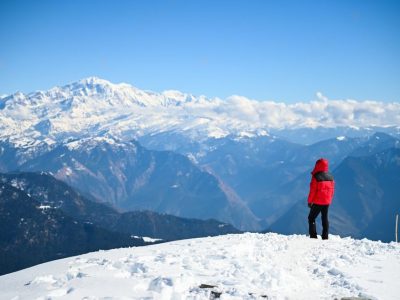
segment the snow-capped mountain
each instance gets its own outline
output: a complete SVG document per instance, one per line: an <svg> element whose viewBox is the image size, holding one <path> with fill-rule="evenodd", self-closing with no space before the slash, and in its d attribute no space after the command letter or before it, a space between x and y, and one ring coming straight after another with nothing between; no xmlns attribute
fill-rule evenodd
<svg viewBox="0 0 400 300"><path fill-rule="evenodd" d="M326 156L334 167L349 155L368 153L375 147L385 149L398 143L382 136L373 140L368 139L378 127L396 136L400 122L400 104L349 100L329 100L319 94L319 100L306 103L289 104L256 101L236 96L225 99L198 97L176 91L157 93L138 89L127 84L116 84L94 77L45 91L26 94L18 93L0 98L0 171L7 172L16 170L33 171L50 171L58 178L99 200L116 205L125 210L148 209L184 217L213 218L230 223L243 230L258 230L265 228L286 212L295 203L306 196L309 172L316 159ZM324 140L308 146L309 140ZM298 139L304 142L296 143L289 141Z"/></svg>
<svg viewBox="0 0 400 300"><path fill-rule="evenodd" d="M218 299L357 299L380 299L391 300L398 299L400 275L400 246L396 243L385 243L332 236L330 240L325 241L309 239L305 236L285 236L274 234L248 234L230 235L171 242L163 244L134 248L117 249L90 253L47 263L0 277L0 298L5 299L106 299Z"/></svg>
<svg viewBox="0 0 400 300"><path fill-rule="evenodd" d="M213 136L217 137L227 135L232 130L240 131L244 125L233 118L217 118L215 114L209 116L210 109L221 107L223 103L221 99L208 99L204 96L196 97L176 91L166 91L162 93L157 93L140 90L128 84L114 84L102 79L92 77L61 87L56 87L45 92L39 91L25 95L19 92L1 99L0 116L1 139L7 139L13 141L17 145L32 146L42 142L49 144L71 138L80 138L88 136L98 136L111 135L125 140L135 138L144 134L173 130L177 130L206 137Z"/></svg>
<svg viewBox="0 0 400 300"><path fill-rule="evenodd" d="M102 79L91 77L60 87L56 87L46 91L39 91L27 94L19 92L0 99L0 140L9 140L18 145L30 147L43 143L50 145L71 138L77 138L110 135L124 140L166 132L177 132L197 141L212 137L218 138L230 135L250 137L267 135L271 129L333 127L342 126L356 128L398 126L400 125L400 104L369 101L360 102L352 100L328 100L320 94L317 101L306 103L285 104L268 101L257 101L236 95L224 100L218 98L210 99L204 96L197 97L177 91L167 91L160 93L144 91L127 84L114 84Z"/></svg>

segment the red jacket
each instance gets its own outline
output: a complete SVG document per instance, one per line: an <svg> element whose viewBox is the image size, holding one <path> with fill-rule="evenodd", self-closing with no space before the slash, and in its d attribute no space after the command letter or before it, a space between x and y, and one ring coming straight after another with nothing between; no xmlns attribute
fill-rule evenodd
<svg viewBox="0 0 400 300"><path fill-rule="evenodd" d="M308 203L323 205L330 205L333 197L334 192L335 184L333 177L328 171L328 161L322 158L317 161L313 171L312 172L312 177L310 185L310 190L308 198Z"/></svg>

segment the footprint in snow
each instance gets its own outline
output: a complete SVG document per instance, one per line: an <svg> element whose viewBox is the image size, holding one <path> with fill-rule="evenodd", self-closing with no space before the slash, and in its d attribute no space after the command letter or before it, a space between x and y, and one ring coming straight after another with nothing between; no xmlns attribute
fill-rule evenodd
<svg viewBox="0 0 400 300"><path fill-rule="evenodd" d="M50 297L61 297L71 293L73 290L73 288L70 288L66 289L57 289L50 292L49 292L47 296Z"/></svg>
<svg viewBox="0 0 400 300"><path fill-rule="evenodd" d="M174 284L173 285L173 281L171 278L163 277L157 277L150 282L148 289L151 291L159 292L160 293L163 289L167 288L171 288Z"/></svg>

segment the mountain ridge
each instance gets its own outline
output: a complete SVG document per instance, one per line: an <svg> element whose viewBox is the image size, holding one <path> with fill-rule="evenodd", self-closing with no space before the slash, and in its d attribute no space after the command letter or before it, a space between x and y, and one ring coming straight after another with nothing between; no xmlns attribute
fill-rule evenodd
<svg viewBox="0 0 400 300"><path fill-rule="evenodd" d="M366 237L388 242L394 240L394 223L395 215L400 209L400 203L396 191L400 181L400 147L391 147L363 156L347 156L333 171L336 183L336 192L330 210L330 229L333 234L339 233L344 236L351 236L357 238ZM292 205L288 211L269 227L270 230L285 234L302 233L308 233L306 218L308 212L305 197Z"/></svg>
<svg viewBox="0 0 400 300"><path fill-rule="evenodd" d="M229 224L210 219L206 220L180 218L175 216L147 211L137 211L121 213L106 205L89 200L66 184L45 173L40 173L14 173L0 174L0 275L47 261L96 250L136 246L142 246L149 243L144 241L142 237L150 237L159 241L167 241L206 236L211 236L229 233L241 232Z"/></svg>
<svg viewBox="0 0 400 300"><path fill-rule="evenodd" d="M38 91L26 94L19 92L0 99L0 140L10 140L16 144L31 147L41 143L49 145L62 142L69 139L110 135L125 140L166 132L179 132L190 140L202 141L208 138L220 138L232 135L239 137L254 137L268 135L273 131L279 133L281 129L312 128L334 128L340 126L351 128L369 128L371 124L398 135L400 123L397 117L400 113L400 105L395 103L389 104L370 101L360 102L352 100L320 100L307 103L288 104L264 101L258 101L239 96L232 96L226 99L210 98L169 90L160 93L141 90L129 84L123 83L117 84L95 77L90 77L59 87L55 87L46 91ZM387 112L385 118L375 112L382 108ZM357 119L353 115L359 115L363 108L363 118Z"/></svg>
<svg viewBox="0 0 400 300"><path fill-rule="evenodd" d="M81 191L104 203L109 203L123 210L152 210L162 213L167 213L182 217L208 219L213 218L230 223L242 230L248 228L258 228L258 220L244 203L231 199L230 195L222 190L220 182L210 173L202 170L185 156L169 151L158 151L148 150L135 141L123 142L102 138L98 140L92 139L74 141L72 146L68 144L55 147L54 149L28 161L17 168L21 171L38 172L43 171L52 172L54 176Z"/></svg>
<svg viewBox="0 0 400 300"><path fill-rule="evenodd" d="M307 103L288 104L257 101L237 96L225 100L197 97L177 91L158 93L140 90L127 84L114 84L102 79L92 77L45 91L25 95L18 93L0 100L6 104L0 109L0 170L4 172L17 170L34 171L48 171L91 197L120 206L120 210L147 209L188 217L205 218L213 217L233 224L243 230L258 230L274 221L305 193L307 173L317 158L326 156L334 167L350 154L370 153L397 144L388 136L374 134L370 129L384 119L395 125L384 130L396 137L397 104L384 104L372 101L336 100L321 99ZM306 130L296 129L293 133L306 142L300 144L290 141L292 135L288 133L288 139L276 135L283 124L288 128L299 128L307 124ZM307 146L309 134L329 138ZM373 120L357 127L353 122L358 115L362 121ZM351 128L352 136L338 135ZM365 149L359 148L366 140ZM383 109L386 114L376 114Z"/></svg>

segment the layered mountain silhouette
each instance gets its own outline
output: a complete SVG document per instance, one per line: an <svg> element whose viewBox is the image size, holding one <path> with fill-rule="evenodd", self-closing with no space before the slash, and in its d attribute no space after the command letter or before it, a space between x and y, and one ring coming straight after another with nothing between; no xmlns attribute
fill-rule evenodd
<svg viewBox="0 0 400 300"><path fill-rule="evenodd" d="M400 199L398 195L398 187L400 183L400 149L397 140L381 134L376 134L358 150L353 155L359 154L363 156L350 156L344 159L333 172L336 183L336 190L333 202L330 209L330 227L332 233L360 238L365 237L372 239L386 241L394 240L394 226L395 215L400 212ZM306 218L308 214L308 209L306 205L306 197L300 200L280 218L270 226L268 230L284 233L306 233L308 230ZM385 137L383 144L375 141L381 139ZM384 147L385 143L389 148Z"/></svg>
<svg viewBox="0 0 400 300"><path fill-rule="evenodd" d="M188 156L193 156L199 166L207 170L231 188L236 194L266 226L275 220L300 198L305 193L308 186L309 174L316 160L323 156L329 160L333 168L351 153L365 143L366 138L337 138L325 140L311 145L303 145L290 142L275 136L260 136L262 137L243 138L239 139L232 137L208 140L202 147L193 144L193 148L172 146L174 149ZM176 145L181 141L179 137L170 136L171 144L159 144L146 140L142 141L149 147L154 147L161 150L167 146Z"/></svg>
<svg viewBox="0 0 400 300"><path fill-rule="evenodd" d="M22 171L42 171L51 172L57 178L69 184L83 193L104 203L108 203L124 211L141 210L149 210L189 218L196 218L205 219L214 218L224 222L230 223L241 229L252 228L257 228L258 220L243 202L233 197L224 190L224 186L214 176L195 165L185 156L169 151L154 151L146 149L136 142L117 142L112 139L101 140L85 139L58 146L40 156L29 160L17 168Z"/></svg>
<svg viewBox="0 0 400 300"><path fill-rule="evenodd" d="M56 178L66 183L89 200L111 206L125 213L146 209L148 220L158 224L154 219L160 214L170 214L177 217L205 219L213 218L241 229L255 231L274 226L292 212L295 205L307 196L310 172L317 158L324 157L330 161L332 170L337 169L350 158L368 157L399 146L399 127L382 125L382 127L365 126L365 118L349 120L346 127L342 121L336 123L337 109L346 115L352 112L340 110L339 101L318 103L327 113L320 118L308 103L292 106L255 101L236 96L225 100L195 96L177 91L154 92L141 90L128 84L115 84L99 78L91 77L46 91L24 94L20 92L0 98L0 172L49 172ZM353 113L361 113L365 103L352 101ZM371 114L382 121L382 115L372 109ZM389 125L393 123L395 113L391 113ZM96 210L93 203L87 211ZM362 223L353 225L359 230ZM377 131L386 132L373 135ZM388 106L382 103L383 110Z"/></svg>
<svg viewBox="0 0 400 300"><path fill-rule="evenodd" d="M64 183L43 172L41 173L14 173L0 174L0 234L1 254L0 269L2 274L46 261L101 249L107 249L130 246L140 246L145 244L141 236L161 239L165 241L170 240L234 233L240 232L230 225L213 220L186 219L164 214L159 214L147 211L141 211L121 213L106 205L89 200Z"/></svg>
<svg viewBox="0 0 400 300"><path fill-rule="evenodd" d="M138 246L146 244L141 238L133 238L128 234L117 233L74 218L69 216L59 209L44 205L19 189L3 182L0 187L0 275L14 271L47 261L102 249L110 249L119 247Z"/></svg>

